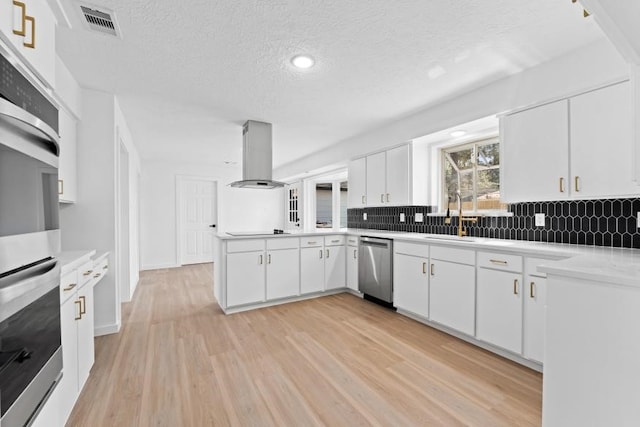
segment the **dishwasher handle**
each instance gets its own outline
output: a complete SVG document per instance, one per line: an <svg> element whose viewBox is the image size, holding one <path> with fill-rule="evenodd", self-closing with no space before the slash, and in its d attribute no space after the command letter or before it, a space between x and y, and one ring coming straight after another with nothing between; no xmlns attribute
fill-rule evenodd
<svg viewBox="0 0 640 427"><path fill-rule="evenodd" d="M359 243L363 246L373 246L385 248L389 248L390 244L391 241L387 240L375 239L376 240L370 239L369 239L362 237Z"/></svg>

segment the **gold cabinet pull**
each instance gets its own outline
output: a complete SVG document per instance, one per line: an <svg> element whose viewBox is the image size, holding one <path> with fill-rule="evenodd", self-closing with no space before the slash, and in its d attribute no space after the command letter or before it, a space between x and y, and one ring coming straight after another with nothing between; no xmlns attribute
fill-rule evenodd
<svg viewBox="0 0 640 427"><path fill-rule="evenodd" d="M61 179L59 179L58 182L58 195L60 195L64 194L64 181Z"/></svg>
<svg viewBox="0 0 640 427"><path fill-rule="evenodd" d="M321 248L319 252L320 256L319 256L321 260L323 257L323 251Z"/></svg>
<svg viewBox="0 0 640 427"><path fill-rule="evenodd" d="M433 276L435 275L435 271L434 268L435 266L432 262L430 265L430 275Z"/></svg>
<svg viewBox="0 0 640 427"><path fill-rule="evenodd" d="M574 179L574 188L576 192L579 192L580 190L580 178L579 176L575 176Z"/></svg>
<svg viewBox="0 0 640 427"><path fill-rule="evenodd" d="M90 270L86 271L84 274L83 272L83 276L87 276L91 274L93 271L94 270Z"/></svg>
<svg viewBox="0 0 640 427"><path fill-rule="evenodd" d="M84 296L80 296L79 299L81 301L80 308L80 314L82 317L82 315L86 314L86 297Z"/></svg>
<svg viewBox="0 0 640 427"><path fill-rule="evenodd" d="M108 269L108 265L104 265L106 266L103 266L103 270L104 270Z"/></svg>
<svg viewBox="0 0 640 427"><path fill-rule="evenodd" d="M317 243L316 241L308 241L308 245L313 245Z"/></svg>
<svg viewBox="0 0 640 427"><path fill-rule="evenodd" d="M365 202L365 197L366 196L362 195L361 200L361 204L363 204L364 206Z"/></svg>
<svg viewBox="0 0 640 427"><path fill-rule="evenodd" d="M535 282L531 281L533 282L530 282L530 298L535 298Z"/></svg>
<svg viewBox="0 0 640 427"><path fill-rule="evenodd" d="M328 259L330 257L330 253L329 249L326 249L326 258Z"/></svg>
<svg viewBox="0 0 640 427"><path fill-rule="evenodd" d="M423 262L422 265L422 270L423 274L426 274L426 262Z"/></svg>
<svg viewBox="0 0 640 427"><path fill-rule="evenodd" d="M332 243L338 243L341 241L339 240L331 240Z"/></svg>
<svg viewBox="0 0 640 427"><path fill-rule="evenodd" d="M503 260L490 259L490 262L494 264L505 265L505 266L508 265L508 262Z"/></svg>
<svg viewBox="0 0 640 427"><path fill-rule="evenodd" d="M20 21L21 27L20 29L13 29L13 34L25 37L26 33L26 6L24 2L16 1L18 0L13 0L13 5L20 8L21 10L21 17ZM15 28L15 24L14 22L14 26Z"/></svg>
<svg viewBox="0 0 640 427"><path fill-rule="evenodd" d="M388 193L386 193L386 202L389 203L390 201L390 194Z"/></svg>
<svg viewBox="0 0 640 427"><path fill-rule="evenodd" d="M380 199L381 203L384 203L384 194L381 194L381 198Z"/></svg>
<svg viewBox="0 0 640 427"><path fill-rule="evenodd" d="M263 255L261 255L263 254L259 255L259 265L262 265L263 263Z"/></svg>
<svg viewBox="0 0 640 427"><path fill-rule="evenodd" d="M271 254L268 254L267 259L268 259L267 263L270 264L271 264Z"/></svg>
<svg viewBox="0 0 640 427"><path fill-rule="evenodd" d="M75 288L77 284L74 283L67 286L68 287L62 288L64 289L62 290L66 292L71 290Z"/></svg>
<svg viewBox="0 0 640 427"><path fill-rule="evenodd" d="M101 273L96 273L93 277L93 278L97 278L101 276Z"/></svg>
<svg viewBox="0 0 640 427"><path fill-rule="evenodd" d="M353 256L354 259L357 259L357 251L358 250L354 249Z"/></svg>
<svg viewBox="0 0 640 427"><path fill-rule="evenodd" d="M30 16L26 16L24 17L25 25L25 31L26 29L26 22L30 22L31 24L31 40L30 42L26 42L26 41L23 43L24 47L35 49L36 45L36 25L35 18ZM25 34L25 38L26 40L26 36Z"/></svg>
<svg viewBox="0 0 640 427"><path fill-rule="evenodd" d="M513 291L514 295L518 295L518 279L514 279L513 287Z"/></svg>
<svg viewBox="0 0 640 427"><path fill-rule="evenodd" d="M565 178L561 177L559 179L559 190L562 194L563 193L565 192L564 183L564 179Z"/></svg>
<svg viewBox="0 0 640 427"><path fill-rule="evenodd" d="M74 300L74 304L78 305L78 314L74 319L74 320L78 320L82 319L82 303L80 300L76 300L75 302Z"/></svg>

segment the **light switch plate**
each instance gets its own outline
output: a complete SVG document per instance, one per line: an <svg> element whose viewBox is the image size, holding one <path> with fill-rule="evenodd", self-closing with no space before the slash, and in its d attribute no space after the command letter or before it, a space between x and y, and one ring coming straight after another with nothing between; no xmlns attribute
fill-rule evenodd
<svg viewBox="0 0 640 427"><path fill-rule="evenodd" d="M399 219L401 223L404 223L405 221L405 215L404 213L400 213L400 219Z"/></svg>
<svg viewBox="0 0 640 427"><path fill-rule="evenodd" d="M415 216L415 222L423 222L424 220L424 214L422 213L416 213Z"/></svg>
<svg viewBox="0 0 640 427"><path fill-rule="evenodd" d="M535 226L545 226L545 214L543 213L536 213L535 216Z"/></svg>
<svg viewBox="0 0 640 427"><path fill-rule="evenodd" d="M366 221L367 219L367 214L365 211L363 214L363 220Z"/></svg>

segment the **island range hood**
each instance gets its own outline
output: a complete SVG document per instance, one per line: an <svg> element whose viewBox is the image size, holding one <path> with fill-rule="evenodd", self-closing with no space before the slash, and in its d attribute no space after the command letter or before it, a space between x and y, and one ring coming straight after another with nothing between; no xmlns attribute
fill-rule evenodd
<svg viewBox="0 0 640 427"><path fill-rule="evenodd" d="M283 187L285 183L272 180L272 124L268 123L249 120L243 126L243 180L230 183L230 187L245 188L268 189Z"/></svg>

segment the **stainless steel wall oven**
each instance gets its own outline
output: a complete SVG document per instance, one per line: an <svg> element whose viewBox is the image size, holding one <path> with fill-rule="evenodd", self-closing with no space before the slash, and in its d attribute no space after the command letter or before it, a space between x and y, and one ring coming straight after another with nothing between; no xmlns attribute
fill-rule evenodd
<svg viewBox="0 0 640 427"><path fill-rule="evenodd" d="M29 424L61 377L62 365L59 282L60 272L56 257L60 250L60 239L58 209L58 112L55 106L14 67L11 57L0 46L0 400L1 422L3 426L23 426Z"/></svg>

